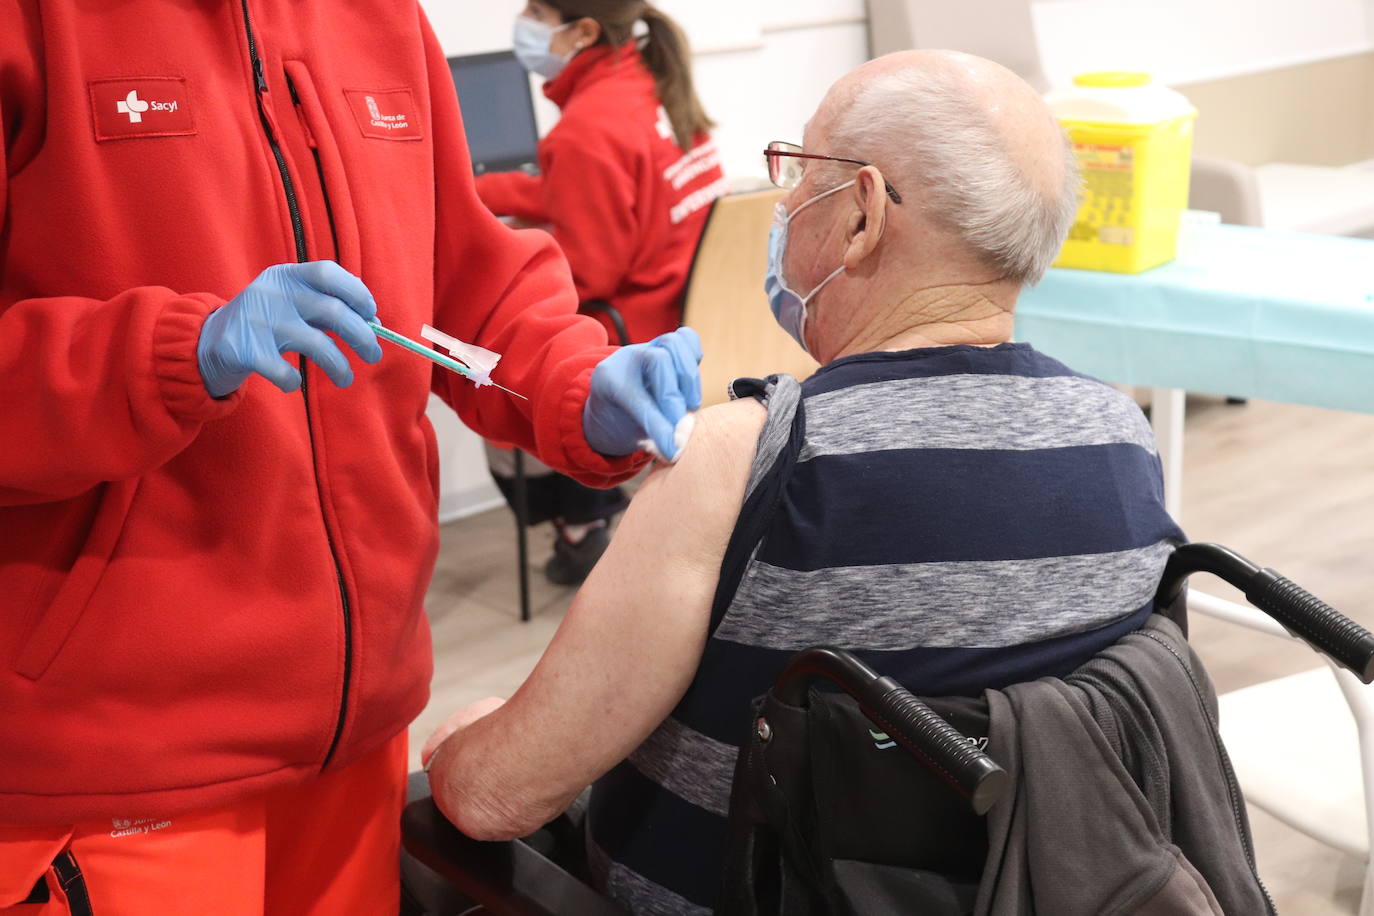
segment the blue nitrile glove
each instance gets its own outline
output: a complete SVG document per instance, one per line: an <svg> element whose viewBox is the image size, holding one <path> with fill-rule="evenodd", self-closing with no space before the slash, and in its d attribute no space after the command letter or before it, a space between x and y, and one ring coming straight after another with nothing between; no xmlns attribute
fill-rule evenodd
<svg viewBox="0 0 1374 916"><path fill-rule="evenodd" d="M237 390L252 373L260 374L286 393L298 390L302 383L299 368L281 357L286 351L300 354L319 365L335 384L345 388L353 382L353 372L346 357L324 331L334 332L368 363L377 363L383 355L373 331L366 324L376 316L376 301L362 281L331 260L269 267L233 300L209 315L203 326L197 349L199 369L210 396L222 399Z"/></svg>
<svg viewBox="0 0 1374 916"><path fill-rule="evenodd" d="M680 328L649 343L622 347L599 364L594 371L584 413L584 430L588 442L597 452L609 457L625 456L637 451L642 440L653 439L662 455L671 460L676 457L675 427L687 412L699 409L701 404L701 381L698 365L702 357L700 338L691 328Z"/></svg>

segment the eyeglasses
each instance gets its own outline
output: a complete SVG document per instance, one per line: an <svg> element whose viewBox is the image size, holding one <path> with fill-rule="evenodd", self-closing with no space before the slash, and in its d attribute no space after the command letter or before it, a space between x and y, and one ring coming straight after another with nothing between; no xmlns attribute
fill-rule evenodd
<svg viewBox="0 0 1374 916"><path fill-rule="evenodd" d="M775 186L784 189L791 189L797 187L803 177L805 168L805 160L816 160L842 162L862 167L871 167L872 163L848 158L805 153L799 145L780 141L771 141L764 151L770 179ZM902 197L885 178L885 189L892 202L902 204Z"/></svg>

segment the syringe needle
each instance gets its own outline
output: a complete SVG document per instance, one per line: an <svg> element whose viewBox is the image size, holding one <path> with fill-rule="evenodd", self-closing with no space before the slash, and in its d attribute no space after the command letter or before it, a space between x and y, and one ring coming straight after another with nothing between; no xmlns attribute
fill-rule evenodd
<svg viewBox="0 0 1374 916"><path fill-rule="evenodd" d="M528 401L529 399L525 396L517 393L495 382L491 382L491 385L515 397Z"/></svg>

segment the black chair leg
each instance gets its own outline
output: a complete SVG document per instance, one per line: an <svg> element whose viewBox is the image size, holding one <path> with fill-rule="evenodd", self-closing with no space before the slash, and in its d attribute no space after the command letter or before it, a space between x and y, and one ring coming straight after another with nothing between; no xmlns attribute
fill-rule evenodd
<svg viewBox="0 0 1374 916"><path fill-rule="evenodd" d="M528 505L527 482L523 452L517 448L514 452L515 479L514 486L514 509L517 527L518 576L520 595L521 621L527 623L531 621L530 592L528 557Z"/></svg>

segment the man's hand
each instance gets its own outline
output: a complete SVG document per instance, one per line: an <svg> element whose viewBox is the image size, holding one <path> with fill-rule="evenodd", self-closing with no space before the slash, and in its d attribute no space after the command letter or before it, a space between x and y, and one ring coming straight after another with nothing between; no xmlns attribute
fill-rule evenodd
<svg viewBox="0 0 1374 916"><path fill-rule="evenodd" d="M584 429L588 444L607 458L628 455L638 450L641 440L652 439L664 457L672 461L677 453L674 435L677 424L688 412L698 410L701 404L701 381L698 365L702 357L700 338L691 328L682 328L648 343L623 347L603 361L593 372L590 392L584 411Z"/></svg>
<svg viewBox="0 0 1374 916"><path fill-rule="evenodd" d="M265 270L239 295L205 319L197 349L198 363L208 393L218 399L235 392L251 374L259 373L287 394L302 387L299 369L281 357L284 352L299 353L319 365L337 386L346 387L353 382L353 371L344 355L323 331L336 333L367 363L377 363L383 355L368 322L376 317L376 302L363 282L332 261L278 265Z"/></svg>
<svg viewBox="0 0 1374 916"><path fill-rule="evenodd" d="M431 760L445 740L504 705L505 699L492 697L469 704L461 708L453 714L438 728L428 738L421 752L421 763L424 768L428 768Z"/></svg>

